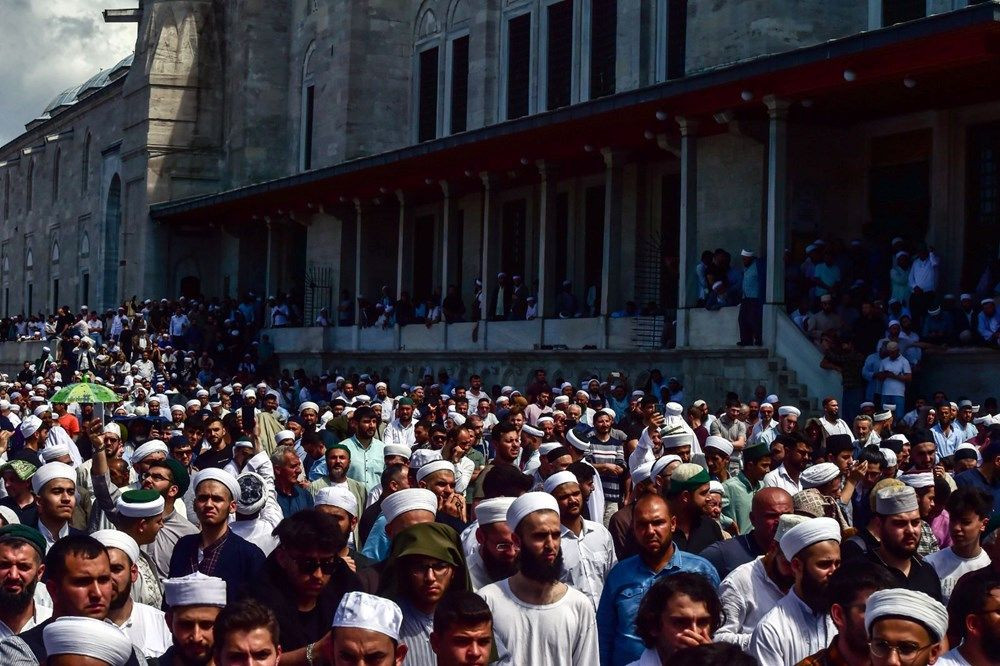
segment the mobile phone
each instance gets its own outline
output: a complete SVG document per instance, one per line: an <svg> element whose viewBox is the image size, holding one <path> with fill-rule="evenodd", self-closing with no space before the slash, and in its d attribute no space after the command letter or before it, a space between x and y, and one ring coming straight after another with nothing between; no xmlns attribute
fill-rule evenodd
<svg viewBox="0 0 1000 666"><path fill-rule="evenodd" d="M252 433L255 429L255 409L251 406L242 406L242 422L244 433Z"/></svg>

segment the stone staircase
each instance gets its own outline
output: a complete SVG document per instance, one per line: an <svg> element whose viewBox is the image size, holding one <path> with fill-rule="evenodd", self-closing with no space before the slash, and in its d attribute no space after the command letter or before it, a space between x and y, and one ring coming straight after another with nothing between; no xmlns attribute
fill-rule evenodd
<svg viewBox="0 0 1000 666"><path fill-rule="evenodd" d="M776 382L775 386L766 385L771 393L778 395L783 405L791 405L797 407L806 415L821 412L821 403L823 396L816 396L810 395L808 387L798 382L796 372L788 367L784 358L772 354L767 357L767 368L771 376L775 378Z"/></svg>

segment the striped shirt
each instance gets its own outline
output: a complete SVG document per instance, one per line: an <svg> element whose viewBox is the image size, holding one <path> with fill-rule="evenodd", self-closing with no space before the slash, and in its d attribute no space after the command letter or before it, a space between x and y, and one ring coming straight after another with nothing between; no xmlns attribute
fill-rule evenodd
<svg viewBox="0 0 1000 666"><path fill-rule="evenodd" d="M623 470L622 474L609 474L605 472L599 472L606 502L620 502L622 498L622 492L623 480L626 469L624 454L624 448L621 441L611 438L606 442L599 440L595 434L588 439L590 450L585 456L586 461L595 466L602 464L610 464L620 466Z"/></svg>
<svg viewBox="0 0 1000 666"><path fill-rule="evenodd" d="M400 642L405 644L408 648L406 658L407 665L420 666L436 666L437 658L430 645L430 636L433 626L433 616L425 614L403 599L400 604L403 614L400 630Z"/></svg>

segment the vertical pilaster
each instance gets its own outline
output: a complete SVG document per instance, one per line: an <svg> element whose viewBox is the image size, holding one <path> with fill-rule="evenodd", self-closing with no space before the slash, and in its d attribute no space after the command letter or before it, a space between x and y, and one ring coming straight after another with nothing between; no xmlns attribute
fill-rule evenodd
<svg viewBox="0 0 1000 666"><path fill-rule="evenodd" d="M492 177L486 172L481 172L480 176L483 186L482 219L482 238L481 249L482 253L481 264L482 299L480 319L484 324L481 328L480 336L485 336L485 323L489 317L490 280L491 268L489 261L491 253L491 241Z"/></svg>
<svg viewBox="0 0 1000 666"><path fill-rule="evenodd" d="M695 270L698 261L697 246L697 141L698 121L678 116L677 120L681 136L680 224L678 298L676 333L676 344L678 348L691 346L691 342L688 335L690 309L696 306L698 285Z"/></svg>
<svg viewBox="0 0 1000 666"><path fill-rule="evenodd" d="M775 343L777 310L784 307L785 295L784 249L787 242L787 124L789 101L769 95L763 99L769 115L767 193L767 218L765 258L767 270L764 304L763 343L773 349Z"/></svg>
<svg viewBox="0 0 1000 666"><path fill-rule="evenodd" d="M622 154L605 147L601 151L605 166L605 181L602 268L600 308L601 329L600 348L608 349L608 325L607 321L613 306L612 302L613 294L617 297L619 289L620 265L620 254L616 254L620 249L620 235L623 195Z"/></svg>
<svg viewBox="0 0 1000 666"><path fill-rule="evenodd" d="M362 270L363 208L360 199L354 199L355 211L356 234L355 241L355 274L354 297L354 312L353 349L357 351L360 347L361 320L360 301L362 280L361 277Z"/></svg>

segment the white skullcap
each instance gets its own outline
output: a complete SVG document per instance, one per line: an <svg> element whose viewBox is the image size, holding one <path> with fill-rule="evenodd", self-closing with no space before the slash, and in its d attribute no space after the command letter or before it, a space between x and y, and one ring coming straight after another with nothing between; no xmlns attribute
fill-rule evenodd
<svg viewBox="0 0 1000 666"><path fill-rule="evenodd" d="M692 403L692 406L699 408L699 409L706 406L707 404L705 400L703 399L698 399ZM679 404L677 403L672 403L675 404Z"/></svg>
<svg viewBox="0 0 1000 666"><path fill-rule="evenodd" d="M761 409L765 408L765 407L773 409L773 404L765 401L766 402L761 403L759 407Z"/></svg>
<svg viewBox="0 0 1000 666"><path fill-rule="evenodd" d="M498 497L481 501L475 508L476 520L480 526L506 522L507 511L516 498L510 497Z"/></svg>
<svg viewBox="0 0 1000 666"><path fill-rule="evenodd" d="M919 506L917 495L913 487L909 486L884 488L876 493L875 513L885 516L906 513L918 510Z"/></svg>
<svg viewBox="0 0 1000 666"><path fill-rule="evenodd" d="M709 435L706 439L704 446L705 450L710 447L714 448L722 452L727 456L731 456L734 449L732 442L720 436Z"/></svg>
<svg viewBox="0 0 1000 666"><path fill-rule="evenodd" d="M586 452L590 449L590 444L580 439L572 429L566 431L566 440L575 449Z"/></svg>
<svg viewBox="0 0 1000 666"><path fill-rule="evenodd" d="M216 481L226 486L235 501L239 502L240 498L240 488L236 477L231 472L216 468L207 468L196 473L190 486L196 490L201 483L207 481Z"/></svg>
<svg viewBox="0 0 1000 666"><path fill-rule="evenodd" d="M167 579L163 581L164 597L167 605L171 608L190 606L210 606L225 607L227 603L227 590L225 581L220 578L206 575L197 571L186 576Z"/></svg>
<svg viewBox="0 0 1000 666"><path fill-rule="evenodd" d="M356 518L358 517L358 505L357 498L347 488L339 486L331 486L320 489L316 494L314 500L315 506L331 506L339 508Z"/></svg>
<svg viewBox="0 0 1000 666"><path fill-rule="evenodd" d="M10 508L6 506L0 505L0 515L7 525L20 524L20 519L16 513Z"/></svg>
<svg viewBox="0 0 1000 666"><path fill-rule="evenodd" d="M383 457L394 456L400 456L408 459L412 456L412 451L410 447L402 444L385 444L383 451Z"/></svg>
<svg viewBox="0 0 1000 666"><path fill-rule="evenodd" d="M578 479L572 472L566 471L561 471L551 475L545 480L543 488L546 493L551 493L559 486L568 483L578 483Z"/></svg>
<svg viewBox="0 0 1000 666"><path fill-rule="evenodd" d="M614 421L617 419L617 415L613 408L606 407L601 409L596 413L606 415Z"/></svg>
<svg viewBox="0 0 1000 666"><path fill-rule="evenodd" d="M530 436L538 438L544 437L544 432L525 423L522 427L522 432Z"/></svg>
<svg viewBox="0 0 1000 666"><path fill-rule="evenodd" d="M775 534L774 541L779 543L784 534L794 527L812 518L804 515L788 513L790 514L784 514L779 517L779 522Z"/></svg>
<svg viewBox="0 0 1000 666"><path fill-rule="evenodd" d="M280 445L282 441L289 440L295 440L295 434L290 430L281 430L275 433L275 441L276 445Z"/></svg>
<svg viewBox="0 0 1000 666"><path fill-rule="evenodd" d="M208 397L210 395L208 390L204 389L201 389L196 392L196 397L200 398L204 397Z"/></svg>
<svg viewBox="0 0 1000 666"><path fill-rule="evenodd" d="M62 616L44 627L42 636L47 656L72 655L88 657L101 661L111 666L125 666L132 656L133 648L131 641L116 625L94 618L75 616Z"/></svg>
<svg viewBox="0 0 1000 666"><path fill-rule="evenodd" d="M51 411L51 407L47 404L42 404L35 408L33 412L33 416L39 417L43 414L47 412Z"/></svg>
<svg viewBox="0 0 1000 666"><path fill-rule="evenodd" d="M536 423L540 425L545 422L554 422L554 417L550 416L552 415L545 414L536 419Z"/></svg>
<svg viewBox="0 0 1000 666"><path fill-rule="evenodd" d="M131 457L131 464L136 464L157 452L167 455L170 452L168 446L162 441L158 439L154 439L148 441L136 448Z"/></svg>
<svg viewBox="0 0 1000 666"><path fill-rule="evenodd" d="M551 510L558 514L559 510L558 504L553 496L548 492L527 492L514 500L507 512L507 523L511 531L515 531L522 520L531 513L544 510Z"/></svg>
<svg viewBox="0 0 1000 666"><path fill-rule="evenodd" d="M564 395L558 395L553 400L553 406L564 404L568 404L570 400L568 396Z"/></svg>
<svg viewBox="0 0 1000 666"><path fill-rule="evenodd" d="M54 461L61 456L70 455L70 450L68 445L64 444L57 444L50 446L46 446L40 453L41 458L46 462Z"/></svg>
<svg viewBox="0 0 1000 666"><path fill-rule="evenodd" d="M791 528L781 537L779 545L784 556L789 561L804 549L812 545L824 541L831 540L841 543L841 532L839 523L833 518L820 517L809 519L802 523Z"/></svg>
<svg viewBox="0 0 1000 666"><path fill-rule="evenodd" d="M692 438L690 434L684 431L673 434L665 435L661 435L661 445L664 450L674 449L692 445Z"/></svg>
<svg viewBox="0 0 1000 666"><path fill-rule="evenodd" d="M879 450L885 459L887 467L892 467L896 466L898 462L895 452L890 449L886 448L880 448Z"/></svg>
<svg viewBox="0 0 1000 666"><path fill-rule="evenodd" d="M23 437L28 438L35 434L42 425L41 419L34 415L30 415L23 419L19 427Z"/></svg>
<svg viewBox="0 0 1000 666"><path fill-rule="evenodd" d="M200 401L196 399L191 399L193 400L189 400L185 403L186 408L196 407L200 407L201 406L201 402Z"/></svg>
<svg viewBox="0 0 1000 666"><path fill-rule="evenodd" d="M157 496L156 499L146 502L131 502L127 500L125 496L128 493L123 493L116 501L115 509L121 515L127 518L146 518L156 516L164 512L165 505L165 501L162 496Z"/></svg>
<svg viewBox="0 0 1000 666"><path fill-rule="evenodd" d="M411 469L418 469L430 462L442 459L441 450L423 449L417 449L411 453L409 460L409 465Z"/></svg>
<svg viewBox="0 0 1000 666"><path fill-rule="evenodd" d="M438 503L437 497L432 491L422 488L410 488L397 491L391 494L382 501L381 509L387 525L400 515L407 512L417 510L429 511L433 516L437 514Z"/></svg>
<svg viewBox="0 0 1000 666"><path fill-rule="evenodd" d="M906 435L899 433L900 434L895 434L890 437L885 441L893 440L900 441L904 444L911 444Z"/></svg>
<svg viewBox="0 0 1000 666"><path fill-rule="evenodd" d="M180 412L182 413L186 411L185 410L184 406L177 404L172 406L171 405L170 411L171 413Z"/></svg>
<svg viewBox="0 0 1000 666"><path fill-rule="evenodd" d="M813 488L817 488L827 483L840 476L840 469L835 463L825 462L808 467L800 473L800 482L803 489Z"/></svg>
<svg viewBox="0 0 1000 666"><path fill-rule="evenodd" d="M301 414L307 409L311 409L319 413L319 407L315 402L307 401L300 404L298 412Z"/></svg>
<svg viewBox="0 0 1000 666"><path fill-rule="evenodd" d="M722 483L714 479L709 482L709 493L714 493L719 494L724 496L726 492Z"/></svg>
<svg viewBox="0 0 1000 666"><path fill-rule="evenodd" d="M455 469L454 464L449 461L443 460L435 460L424 465L418 468L416 475L417 482L421 481L431 474L443 471L448 471L455 475Z"/></svg>
<svg viewBox="0 0 1000 666"><path fill-rule="evenodd" d="M892 416L892 412L887 410L886 411L878 412L873 415L872 418L874 422L882 422L886 421L891 420Z"/></svg>
<svg viewBox="0 0 1000 666"><path fill-rule="evenodd" d="M873 623L883 617L897 617L914 621L924 626L928 631L935 642L941 641L946 634L949 622L947 610L942 604L925 593L901 588L893 588L876 591L866 601L865 627L870 636Z"/></svg>
<svg viewBox="0 0 1000 666"><path fill-rule="evenodd" d="M399 633L403 618L402 611L396 603L385 598L361 592L353 591L347 593L341 600L335 612L331 626L335 628L339 627L354 628L380 633L389 637L395 641L399 642Z"/></svg>
<svg viewBox="0 0 1000 666"><path fill-rule="evenodd" d="M765 401L773 405L779 402L779 397L775 394L771 394L767 396L766 395Z"/></svg>
<svg viewBox="0 0 1000 666"><path fill-rule="evenodd" d="M103 431L104 434L111 434L116 436L120 438L122 433L119 425L112 422L104 426Z"/></svg>
<svg viewBox="0 0 1000 666"><path fill-rule="evenodd" d="M386 383L384 382L378 382L374 385L376 389L380 388L384 388L387 389L388 387Z"/></svg>
<svg viewBox="0 0 1000 666"><path fill-rule="evenodd" d="M926 472L922 473L914 473L899 475L898 480L914 489L920 489L934 486L934 477L932 472Z"/></svg>
<svg viewBox="0 0 1000 666"><path fill-rule="evenodd" d="M134 538L122 531L115 529L106 529L93 532L91 536L107 548L116 548L124 552L129 558L131 563L136 564L140 557L140 552L139 547Z"/></svg>
<svg viewBox="0 0 1000 666"><path fill-rule="evenodd" d="M679 463L683 462L679 456L672 454L667 454L655 460L651 468L650 477L654 479L660 475L666 467L675 462Z"/></svg>
<svg viewBox="0 0 1000 666"><path fill-rule="evenodd" d="M676 402L667 402L664 407L664 411L666 416L680 416L683 411L683 406Z"/></svg>
<svg viewBox="0 0 1000 666"><path fill-rule="evenodd" d="M792 406L786 405L779 408L778 411L779 416L793 415L797 417L801 415L801 410Z"/></svg>
<svg viewBox="0 0 1000 666"><path fill-rule="evenodd" d="M48 482L58 479L65 479L71 481L75 484L76 480L76 472L70 465L56 461L43 464L31 477L32 489L36 495L40 493L42 489Z"/></svg>
<svg viewBox="0 0 1000 666"><path fill-rule="evenodd" d="M633 487L651 478L651 471L655 461L649 461L639 465L635 469L631 471L630 475Z"/></svg>
<svg viewBox="0 0 1000 666"><path fill-rule="evenodd" d="M561 443L555 442L547 442L540 445L538 450L540 455L544 456L554 450L563 446Z"/></svg>
<svg viewBox="0 0 1000 666"><path fill-rule="evenodd" d="M745 249L741 249L741 257L749 258L750 257L755 257L755 253L753 251Z"/></svg>

